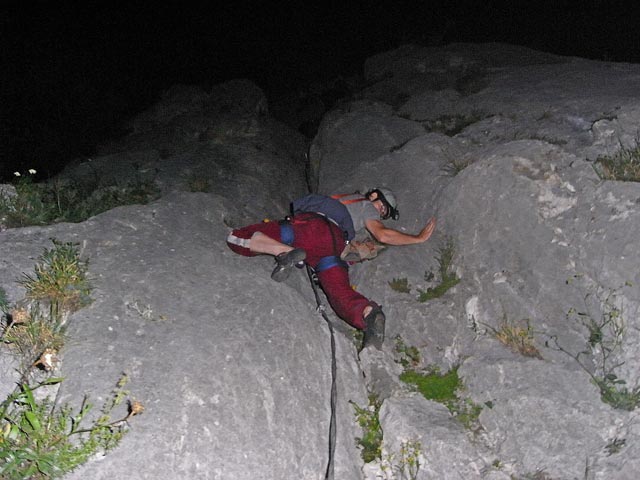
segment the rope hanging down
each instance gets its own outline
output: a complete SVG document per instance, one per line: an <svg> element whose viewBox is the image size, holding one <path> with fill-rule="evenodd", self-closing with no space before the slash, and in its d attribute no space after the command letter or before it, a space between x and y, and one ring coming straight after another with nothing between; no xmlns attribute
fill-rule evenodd
<svg viewBox="0 0 640 480"><path fill-rule="evenodd" d="M331 354L332 358L331 369L331 383L330 406L331 414L329 432L329 452L327 466L325 474L325 480L334 480L334 461L336 441L336 408L337 398L336 379L337 375L336 356L336 348L334 331L333 326L326 314L324 306L322 305L317 286L317 276L310 266L306 265L307 272L312 286L317 305L317 309L326 321L329 328L331 341Z"/></svg>

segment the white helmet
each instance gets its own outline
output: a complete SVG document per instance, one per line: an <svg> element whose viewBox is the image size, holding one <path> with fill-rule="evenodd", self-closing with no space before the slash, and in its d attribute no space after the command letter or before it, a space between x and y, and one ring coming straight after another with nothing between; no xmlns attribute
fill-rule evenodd
<svg viewBox="0 0 640 480"><path fill-rule="evenodd" d="M381 188L374 188L368 191L366 195L368 197L373 193L377 193L377 198L383 202L387 208L387 212L383 219L391 218L398 221L399 216L399 212L397 208L397 201L394 193L390 189L379 187Z"/></svg>

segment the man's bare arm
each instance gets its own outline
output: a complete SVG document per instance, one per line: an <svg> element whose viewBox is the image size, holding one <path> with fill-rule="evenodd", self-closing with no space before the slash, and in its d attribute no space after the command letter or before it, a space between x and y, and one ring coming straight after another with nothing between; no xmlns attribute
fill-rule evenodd
<svg viewBox="0 0 640 480"><path fill-rule="evenodd" d="M422 243L428 240L435 229L436 223L435 218L431 218L422 230L417 234L409 234L401 232L397 230L386 227L380 220L368 220L365 225L367 229L379 242L390 245L408 245Z"/></svg>

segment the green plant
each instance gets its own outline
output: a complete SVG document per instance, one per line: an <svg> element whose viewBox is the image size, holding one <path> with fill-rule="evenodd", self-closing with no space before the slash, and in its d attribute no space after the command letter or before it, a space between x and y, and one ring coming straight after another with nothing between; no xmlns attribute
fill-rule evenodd
<svg viewBox="0 0 640 480"><path fill-rule="evenodd" d="M477 432L482 428L478 421L479 416L482 410L482 406L475 404L469 399L460 399L459 392L463 389L463 385L458 375L458 366L442 375L436 367L423 372L412 370L405 370L400 376L400 380L408 384L413 386L426 398L443 404L448 408L450 412L464 427L472 431Z"/></svg>
<svg viewBox="0 0 640 480"><path fill-rule="evenodd" d="M29 170L29 176L16 173L16 195L0 194L0 217L5 218L6 227L22 227L32 225L43 225L61 222L79 222L117 206L140 203L144 204L158 197L160 192L154 182L141 180L137 178L123 185L100 185L97 177L91 182L56 181L35 183L33 179L36 170Z"/></svg>
<svg viewBox="0 0 640 480"><path fill-rule="evenodd" d="M616 437L610 441L605 447L606 452L607 450L607 455L610 456L614 454L619 453L626 444L626 440Z"/></svg>
<svg viewBox="0 0 640 480"><path fill-rule="evenodd" d="M195 172L192 172L185 177L187 187L188 191L193 192L210 192L212 186L210 180L202 175Z"/></svg>
<svg viewBox="0 0 640 480"><path fill-rule="evenodd" d="M36 267L34 276L25 275L22 281L30 300L11 309L2 290L3 327L1 341L16 350L22 355L21 377L16 388L0 405L0 478L10 480L60 478L98 452L105 452L116 446L124 434L129 419L145 410L140 402L129 401L126 415L118 420L112 420L112 413L130 394L123 389L127 382L126 374L118 382L112 396L104 403L99 415L87 428L82 425L92 407L85 397L77 413L67 406L60 407L47 397L40 401L33 392L41 388L61 383L62 379L49 377L32 387L29 381L30 373L36 366L48 372L54 369L58 360L57 355L64 342L64 327L63 314L86 304L90 290L86 277L87 263L82 261L74 244L54 241L54 249L46 250ZM49 316L41 314L40 301L49 303Z"/></svg>
<svg viewBox="0 0 640 480"><path fill-rule="evenodd" d="M414 346L407 346L402 337L398 334L395 338L395 351L398 356L396 362L401 364L405 369L410 368L415 368L419 365L421 361L421 357L420 352L418 348Z"/></svg>
<svg viewBox="0 0 640 480"><path fill-rule="evenodd" d="M406 370L400 376L400 380L415 387L425 398L439 402L446 405L457 400L456 390L460 387L461 383L457 372L458 368L456 367L441 375L438 369L433 369L427 372L420 372L412 370Z"/></svg>
<svg viewBox="0 0 640 480"><path fill-rule="evenodd" d="M459 174L463 170L470 165L473 161L469 159L464 159L454 158L449 160L447 164L442 167L442 170L447 174L451 176L455 176Z"/></svg>
<svg viewBox="0 0 640 480"><path fill-rule="evenodd" d="M402 278L393 278L393 280L388 283L392 290L402 293L410 293L411 287L406 277Z"/></svg>
<svg viewBox="0 0 640 480"><path fill-rule="evenodd" d="M472 400L467 398L463 399L458 398L457 400L447 405L450 411L457 421L461 423L466 429L477 433L482 427L479 422L479 417L483 408L481 405L475 404Z"/></svg>
<svg viewBox="0 0 640 480"><path fill-rule="evenodd" d="M628 147L621 147L619 151L612 155L599 156L596 160L594 166L600 178L607 180L629 181L640 182L640 145L637 141L634 146Z"/></svg>
<svg viewBox="0 0 640 480"><path fill-rule="evenodd" d="M11 195L0 193L0 217L4 217L4 221L7 227L19 227L31 225L39 225L46 224L50 214L48 206L43 202L41 192L40 186L33 181L33 177L37 172L31 168L28 175L23 175L18 172L13 172L16 178L14 185L16 191L15 195Z"/></svg>
<svg viewBox="0 0 640 480"><path fill-rule="evenodd" d="M9 306L9 302L7 298L6 292L1 286L0 289L0 311L5 314L8 312Z"/></svg>
<svg viewBox="0 0 640 480"><path fill-rule="evenodd" d="M69 242L63 243L51 238L54 245L51 249L45 249L35 267L35 275L23 274L23 279L19 282L26 290L27 298L48 303L50 310L50 318L53 323L61 323L63 314L73 312L90 302L90 293L92 288L87 278L88 262L81 260L76 244Z"/></svg>
<svg viewBox="0 0 640 480"><path fill-rule="evenodd" d="M513 351L521 354L525 356L543 359L535 344L534 332L528 319L524 320L524 324L517 324L510 321L505 316L502 321L499 327L496 329L489 325L484 324L491 332L494 337L504 345L508 347Z"/></svg>
<svg viewBox="0 0 640 480"><path fill-rule="evenodd" d="M571 352L561 345L557 336L551 334L544 345L564 353L574 359L577 363L591 378L594 384L599 388L602 401L617 409L631 411L640 406L640 385L630 388L626 386L626 381L617 377L615 370L625 363L615 359L621 349L625 334L625 323L622 307L618 305L617 298L619 288L606 291L599 290L593 295L589 293L585 298L585 303L594 295L600 307L600 315L596 317L590 313L588 307L584 312L571 308L566 316L569 321L576 320L588 330L587 349L576 353ZM595 370L588 365L581 359L585 356L591 356L595 365Z"/></svg>
<svg viewBox="0 0 640 480"><path fill-rule="evenodd" d="M417 301L425 302L431 299L438 298L459 283L460 279L451 268L455 251L455 246L451 238L447 237L444 246L438 249L439 255L436 259L439 265L440 283L435 287L429 288L425 291L418 289L420 293ZM424 273L426 278L427 272Z"/></svg>
<svg viewBox="0 0 640 480"><path fill-rule="evenodd" d="M76 245L72 243L62 243L52 238L54 246L50 249L45 249L35 267L35 273L31 275L24 274L19 283L26 288L26 296L29 301L10 309L5 299L3 310L6 312L2 319L2 333L0 339L20 357L22 381L26 381L30 371L34 366L49 372L55 368L58 354L62 348L66 339L65 314L72 312L89 303L91 288L86 276L88 265L86 261L81 260ZM41 303L48 307L48 314L42 313Z"/></svg>
<svg viewBox="0 0 640 480"><path fill-rule="evenodd" d="M355 346L358 351L362 349L363 348L364 336L364 331L362 330L354 329L352 332L352 339Z"/></svg>
<svg viewBox="0 0 640 480"><path fill-rule="evenodd" d="M381 454L383 434L379 420L379 412L382 402L375 394L369 394L369 405L366 407L361 407L352 401L350 401L354 408L357 422L363 431L363 436L356 439L357 443L361 448L361 455L364 462L368 463L381 458Z"/></svg>
<svg viewBox="0 0 640 480"><path fill-rule="evenodd" d="M553 478L547 474L544 470L538 470L533 473L528 473L521 477L512 476L511 478L514 480L553 480Z"/></svg>
<svg viewBox="0 0 640 480"><path fill-rule="evenodd" d="M462 131L467 127L481 120L486 117L480 112L473 112L470 114L462 114L442 115L436 119L423 121L422 123L426 130L430 132L436 132L444 134L448 136L454 136Z"/></svg>
<svg viewBox="0 0 640 480"><path fill-rule="evenodd" d="M91 287L87 279L88 263L80 259L77 247L74 243L62 243L52 238L54 248L44 250L35 267L34 275L24 274L19 283L26 288L26 297L32 302L8 310L3 318L1 339L3 343L8 344L20 358L23 380L27 377L30 369L34 366L49 371L55 367L57 356L65 341L65 314L72 312L89 303ZM41 303L48 307L48 315L42 312Z"/></svg>
<svg viewBox="0 0 640 480"><path fill-rule="evenodd" d="M523 135L522 138L526 138L527 137L532 140L536 140L559 146L565 145L569 142L566 140L561 138L548 136L540 133L535 133L527 135Z"/></svg>
<svg viewBox="0 0 640 480"><path fill-rule="evenodd" d="M398 452L385 454L380 466L384 476L384 480L417 480L421 465L421 450L422 446L420 441L415 440L402 442Z"/></svg>
<svg viewBox="0 0 640 480"><path fill-rule="evenodd" d="M22 308L16 308L10 311L3 326L2 341L10 346L20 359L21 363L21 372L25 375L34 366L47 370L53 369L57 356L65 341L65 328L58 322L54 322L40 313L39 306L36 302L30 309Z"/></svg>
<svg viewBox="0 0 640 480"><path fill-rule="evenodd" d="M126 432L127 421L133 416L142 412L145 408L138 402L129 402L127 414L118 420L112 420L112 411L121 404L128 394L123 388L128 379L124 375L117 384L112 396L104 403L100 416L85 428L82 424L92 408L85 398L76 414L68 407L57 408L48 398L38 401L33 393L36 389L61 382L62 378L51 378L32 387L23 382L0 406L0 420L2 427L0 434L0 477L7 480L30 479L52 479L61 477L89 459L93 455L99 452L105 452L115 447Z"/></svg>

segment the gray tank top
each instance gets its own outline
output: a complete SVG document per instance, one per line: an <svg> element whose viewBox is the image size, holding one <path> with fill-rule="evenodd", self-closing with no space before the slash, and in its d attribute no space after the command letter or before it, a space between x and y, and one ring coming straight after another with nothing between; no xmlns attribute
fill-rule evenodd
<svg viewBox="0 0 640 480"><path fill-rule="evenodd" d="M361 231L365 229L365 225L366 221L371 219L376 220L380 220L380 214L370 201L365 199L365 200L352 203L346 205L353 222L356 234L361 233ZM342 201L346 201L359 198L364 198L364 196L360 194L353 194L339 199Z"/></svg>

